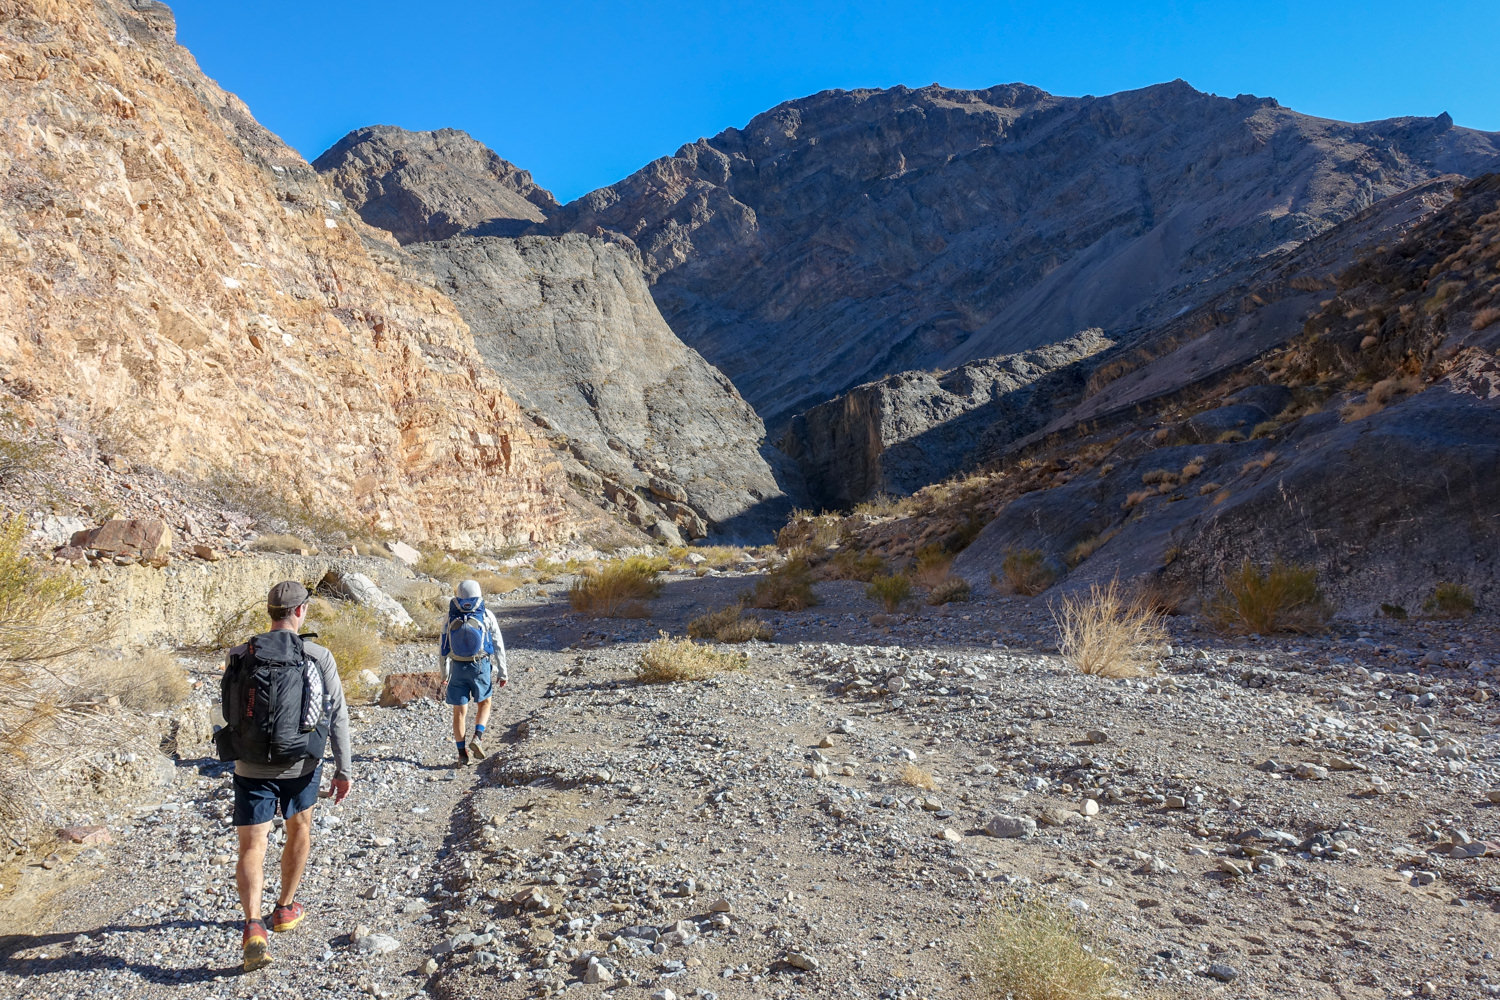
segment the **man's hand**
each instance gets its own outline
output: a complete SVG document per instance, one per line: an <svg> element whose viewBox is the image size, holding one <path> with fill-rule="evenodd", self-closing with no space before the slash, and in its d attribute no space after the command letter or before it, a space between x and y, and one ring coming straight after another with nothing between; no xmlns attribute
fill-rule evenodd
<svg viewBox="0 0 1500 1000"><path fill-rule="evenodd" d="M503 688L507 685L508 681L506 678L499 678L497 687Z"/></svg>
<svg viewBox="0 0 1500 1000"><path fill-rule="evenodd" d="M330 789L335 804L340 803L349 793L351 783L349 779L336 777L332 780Z"/></svg>

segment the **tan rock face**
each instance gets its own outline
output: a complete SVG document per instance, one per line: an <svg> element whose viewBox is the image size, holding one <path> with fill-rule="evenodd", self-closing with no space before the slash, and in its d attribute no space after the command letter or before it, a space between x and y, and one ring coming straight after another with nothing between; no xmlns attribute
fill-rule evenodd
<svg viewBox="0 0 1500 1000"><path fill-rule="evenodd" d="M526 431L518 409L477 354L467 326L443 294L408 283L385 256L389 244L347 210L300 157L255 122L241 102L212 84L171 37L171 19L155 6L141 13L119 0L0 0L0 386L0 405L37 424L85 427L117 452L187 478L240 480L355 524L398 529L411 539L475 545L548 539L570 531L563 476L551 453Z"/></svg>

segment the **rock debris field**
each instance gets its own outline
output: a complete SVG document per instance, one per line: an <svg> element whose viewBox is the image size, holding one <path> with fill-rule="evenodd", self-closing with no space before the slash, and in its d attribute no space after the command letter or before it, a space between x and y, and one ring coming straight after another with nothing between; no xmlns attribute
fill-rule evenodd
<svg viewBox="0 0 1500 1000"><path fill-rule="evenodd" d="M499 695L486 762L457 770L443 707L425 701L400 709L354 707L355 789L342 806L318 805L313 856L300 897L311 913L296 931L271 937L272 967L241 975L228 769L202 753L184 752L163 800L77 820L108 825L111 843L60 848L53 861L4 870L0 994L11 998L526 997L550 995L685 998L994 996L972 955L986 914L1008 895L1042 896L1077 913L1112 944L1133 997L1500 997L1500 689L1500 630L1492 617L1456 622L1341 622L1323 636L1227 640L1176 617L1170 651L1153 675L1120 681L1079 675L1060 659L1045 599L995 599L883 617L854 583L821 584L822 605L798 614L766 613L776 639L747 645L748 667L697 683L643 687L633 676L644 643L742 592L746 577L673 577L645 620L596 620L572 614L559 587L531 587L493 603L511 646L512 684ZM386 656L386 671L430 669L431 649L407 645ZM218 685L208 657L194 662L204 704Z"/></svg>

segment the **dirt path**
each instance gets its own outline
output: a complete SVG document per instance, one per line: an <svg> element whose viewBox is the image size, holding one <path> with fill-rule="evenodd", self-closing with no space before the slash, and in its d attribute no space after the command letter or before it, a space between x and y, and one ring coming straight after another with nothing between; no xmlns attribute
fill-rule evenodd
<svg viewBox="0 0 1500 1000"><path fill-rule="evenodd" d="M51 892L45 927L8 928L0 992L19 997L107 996L238 997L316 993L519 997L564 992L721 997L987 997L970 955L980 923L997 899L1021 890L1081 913L1111 940L1137 996L1366 997L1500 995L1500 858L1463 856L1462 840L1500 839L1500 812L1483 795L1500 783L1495 690L1496 622L1342 625L1326 638L1224 643L1183 620L1159 675L1129 682L1080 677L1051 654L1047 611L1039 602L999 601L879 617L854 584L823 584L824 606L774 617L776 640L748 645L749 667L699 684L641 687L632 668L645 642L743 590L743 579L674 579L644 621L578 619L559 600L517 596L499 605L514 668L488 762L455 772L440 706L359 710L356 794L341 807L322 806L304 897L313 912L301 929L271 942L278 963L262 976L239 976L227 783L217 763L183 761L164 806L119 825L115 844L27 877ZM387 955L361 955L348 940L361 925L400 944ZM387 669L424 668L430 650L402 648ZM995 815L1016 817L1022 838L983 835ZM936 777L931 790L902 781L908 764Z"/></svg>

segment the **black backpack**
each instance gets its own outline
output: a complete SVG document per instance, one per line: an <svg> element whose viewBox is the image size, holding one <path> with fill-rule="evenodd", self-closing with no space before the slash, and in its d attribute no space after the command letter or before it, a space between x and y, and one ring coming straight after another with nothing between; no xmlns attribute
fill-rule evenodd
<svg viewBox="0 0 1500 1000"><path fill-rule="evenodd" d="M243 652L230 658L222 680L221 703L226 725L214 736L220 760L289 766L305 758L322 759L330 725L323 703L324 695L320 668L306 653L302 636L288 630L275 630L249 639Z"/></svg>

